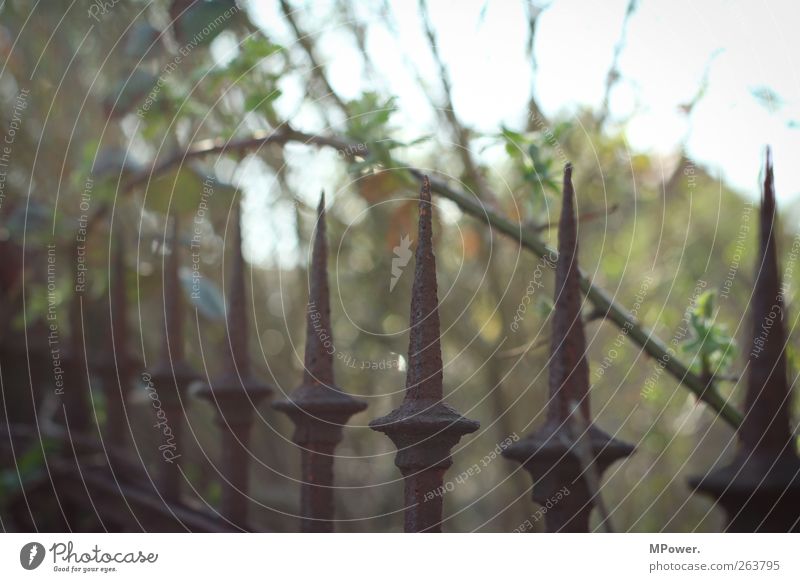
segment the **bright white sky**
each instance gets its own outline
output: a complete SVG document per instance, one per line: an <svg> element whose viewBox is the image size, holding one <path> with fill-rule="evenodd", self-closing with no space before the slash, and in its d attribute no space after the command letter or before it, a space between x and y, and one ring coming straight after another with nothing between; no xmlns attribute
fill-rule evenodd
<svg viewBox="0 0 800 582"><path fill-rule="evenodd" d="M800 84L798 75L800 4L797 0L774 1L706 0L702 2L642 0L629 23L627 41L618 65L622 76L610 98L612 121L625 124L631 149L673 155L685 139L690 157L718 173L739 190L756 197L764 144L773 145L779 199L786 203L800 193L800 171L797 142L800 132ZM507 0L429 0L429 8L441 50L453 80L455 109L465 125L494 134L502 124L520 128L524 122L532 71L525 54L527 26L523 2ZM539 20L535 51L538 67L535 90L544 114L576 111L580 106L600 107L606 78L621 31L627 0L552 0ZM374 18L378 3L354 3L357 14L369 24L368 50L389 86L381 88L399 97L399 124L410 137L429 133L435 119L407 63L412 62L438 95L439 85L419 18L417 1L389 0L399 39ZM347 99L373 87L365 77L352 40L330 2L313 2L313 10L298 13L303 26L317 38L319 53L335 89ZM287 43L291 37L275 2L251 1L253 18L280 42ZM677 107L694 98L708 69L708 89L689 120ZM294 117L296 127L318 129L319 120L309 107ZM765 86L781 98L771 108L753 94ZM325 175L309 175L303 188L315 193L324 185ZM302 98L299 86L294 93L289 87L282 99L288 110Z"/></svg>

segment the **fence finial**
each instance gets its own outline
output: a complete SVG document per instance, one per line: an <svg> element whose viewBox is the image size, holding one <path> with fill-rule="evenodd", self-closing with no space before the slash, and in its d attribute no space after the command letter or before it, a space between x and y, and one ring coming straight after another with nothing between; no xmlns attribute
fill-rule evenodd
<svg viewBox="0 0 800 582"><path fill-rule="evenodd" d="M582 298L579 285L577 224L572 181L572 165L567 163L564 172L562 210L559 223L558 238L559 257L556 265L555 280L555 308L553 313L551 347L552 354L549 373L550 399L549 415L553 420L561 422L567 420L572 414L572 403L578 403L584 418L590 419L589 392L589 370L585 355L586 344L581 312Z"/></svg>
<svg viewBox="0 0 800 582"><path fill-rule="evenodd" d="M325 209L325 196L323 191L320 197L317 213L316 233L314 238L309 276L309 294L304 362L304 383L308 385L319 384L329 386L333 386L333 343L330 319L330 306L327 267L327 231Z"/></svg>
<svg viewBox="0 0 800 582"><path fill-rule="evenodd" d="M238 203L235 208L232 242L232 264L229 277L229 289L227 305L227 344L224 351L227 356L223 375L210 384L203 384L196 389L198 395L210 401L217 408L217 421L222 430L222 457L220 462L222 478L222 513L232 523L244 529L248 527L246 522L248 497L249 453L248 449L254 412L259 403L272 393L272 388L254 377L251 373L248 352L244 258L242 253L241 210Z"/></svg>
<svg viewBox="0 0 800 582"><path fill-rule="evenodd" d="M599 504L599 483L602 473L614 462L631 454L633 447L609 436L593 424L590 416L588 363L586 357L586 344L581 313L581 297L579 285L577 228L574 201L574 192L571 180L572 166L568 163L564 172L562 208L558 232L559 251L556 268L555 301L552 326L551 359L549 372L550 398L546 422L541 428L504 450L503 455L524 465L534 480L533 500L548 507L545 517L546 530L552 532L585 532L589 530L589 519L592 508Z"/></svg>
<svg viewBox="0 0 800 582"><path fill-rule="evenodd" d="M302 473L301 498L302 532L333 532L334 505L333 501L334 483L333 468L335 448L342 438L343 427L352 415L366 408L366 403L345 393L334 384L333 365L334 346L330 318L330 306L327 267L325 200L324 191L320 198L316 231L313 243L308 302L304 376L302 384L289 395L288 399L274 403L273 407L287 414L295 425L293 440L301 448L301 469Z"/></svg>
<svg viewBox="0 0 800 582"><path fill-rule="evenodd" d="M411 305L409 355L405 397L402 405L385 416L371 421L370 427L387 435L397 447L396 465L405 477L405 532L441 532L442 512L442 490L444 473L452 465L451 450L464 435L479 429L479 423L464 417L443 401L442 366L435 257L433 252L431 188L429 179L425 175L420 193L419 212L419 229Z"/></svg>
<svg viewBox="0 0 800 582"><path fill-rule="evenodd" d="M748 362L748 379L744 407L744 418L738 432L739 440L738 452L730 465L689 481L692 487L717 499L728 515L728 531L747 532L800 532L800 465L790 425L792 390L788 381L785 355L786 337L784 326L784 296L779 273L776 242L777 231L774 180L771 153L767 148L760 220L759 250L752 303L752 341Z"/></svg>

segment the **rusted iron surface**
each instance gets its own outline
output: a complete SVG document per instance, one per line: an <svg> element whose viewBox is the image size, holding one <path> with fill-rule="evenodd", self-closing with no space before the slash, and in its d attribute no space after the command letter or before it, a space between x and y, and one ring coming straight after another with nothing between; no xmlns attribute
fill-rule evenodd
<svg viewBox="0 0 800 582"><path fill-rule="evenodd" d="M221 510L223 515L233 523L243 528L247 527L248 484L250 459L248 449L255 409L263 399L271 394L272 388L252 375L248 353L245 281L245 265L242 253L241 212L237 206L231 241L233 246L231 271L229 277L226 323L225 367L222 375L210 383L200 385L196 390L198 395L210 401L217 410L217 420L222 432L220 471L222 475L222 487Z"/></svg>
<svg viewBox="0 0 800 582"><path fill-rule="evenodd" d="M443 382L436 268L432 239L432 212L430 182L426 175L421 189L419 207L419 227L411 305L408 368L404 401L400 406L385 416L371 421L370 427L387 435L397 447L396 464L405 479L405 532L440 532L442 519L442 496L434 494L442 486L444 473L452 465L451 450L465 434L476 431L480 426L478 422L464 417L443 401Z"/></svg>
<svg viewBox="0 0 800 582"><path fill-rule="evenodd" d="M149 396L155 396L160 401L163 412L157 411L156 424L165 435L164 427L169 427L169 439L165 446L171 446L172 455L163 455L159 462L159 491L167 501L177 501L180 496L180 485L181 475L179 465L183 442L183 422L187 391L190 385L198 376L185 359L183 325L183 307L181 299L181 286L179 278L180 254L178 217L173 215L169 245L171 251L165 258L163 270L163 288L164 308L162 320L164 325L162 332L163 341L160 356L151 372L152 387Z"/></svg>
<svg viewBox="0 0 800 582"><path fill-rule="evenodd" d="M503 451L504 456L522 463L533 479L533 500L548 507L545 517L545 529L550 532L588 532L590 515L597 502L597 486L603 472L614 462L631 454L634 447L609 436L591 422L589 400L589 373L581 309L578 267L578 245L573 188L571 178L572 168L568 163L564 173L563 198L558 235L558 256L555 281L555 302L553 315L549 377L550 400L545 424L539 429ZM567 494L557 495L566 488Z"/></svg>
<svg viewBox="0 0 800 582"><path fill-rule="evenodd" d="M730 464L703 477L689 480L692 487L715 498L726 511L728 518L728 531L747 532L800 532L800 466L790 422L792 393L787 374L785 350L786 346L784 300L779 271L775 238L777 231L773 168L769 150L766 159L760 222L759 250L752 303L752 341L747 368L748 378L743 422L738 432L738 448L736 456Z"/></svg>
<svg viewBox="0 0 800 582"><path fill-rule="evenodd" d="M352 415L365 409L366 403L345 393L334 383L332 336L327 266L327 254L325 202L324 192L319 201L317 227L313 245L306 323L307 321L303 383L285 399L274 403L273 407L287 414L295 425L293 440L301 448L301 500L302 532L328 532L334 530L334 479L333 468L335 447L342 440L343 427Z"/></svg>

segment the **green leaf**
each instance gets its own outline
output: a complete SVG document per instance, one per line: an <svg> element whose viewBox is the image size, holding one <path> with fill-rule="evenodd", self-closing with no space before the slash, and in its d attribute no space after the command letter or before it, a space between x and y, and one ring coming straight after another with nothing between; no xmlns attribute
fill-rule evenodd
<svg viewBox="0 0 800 582"><path fill-rule="evenodd" d="M714 299L716 294L714 290L709 290L704 292L698 297L696 301L695 314L702 315L703 318L708 319L712 317L714 310Z"/></svg>
<svg viewBox="0 0 800 582"><path fill-rule="evenodd" d="M697 297L694 307L689 314L690 336L681 346L682 352L695 354L695 361L692 366L694 373L700 373L705 370L717 375L724 373L735 355L735 341L728 336L724 326L716 323L714 303L716 290L708 290Z"/></svg>
<svg viewBox="0 0 800 582"><path fill-rule="evenodd" d="M160 32L147 22L138 22L129 32L126 36L125 48L124 51L127 56L137 58L152 58L158 56L163 47L160 41Z"/></svg>
<svg viewBox="0 0 800 582"><path fill-rule="evenodd" d="M190 166L184 165L169 173L153 179L148 186L145 198L147 209L165 214L169 212L175 212L182 213L196 211L203 197L204 177Z"/></svg>
<svg viewBox="0 0 800 582"><path fill-rule="evenodd" d="M184 50L188 51L199 46L209 43L231 24L237 11L236 3L232 0L200 0L182 13L174 23L174 27L177 40L184 45Z"/></svg>
<svg viewBox="0 0 800 582"><path fill-rule="evenodd" d="M548 296L544 295L540 295L536 301L535 306L537 315L538 314L543 320L550 316L554 308L553 302Z"/></svg>
<svg viewBox="0 0 800 582"><path fill-rule="evenodd" d="M0 507L6 504L16 494L20 492L28 484L45 476L45 464L46 454L55 452L59 447L51 438L43 437L40 441L28 448L17 457L16 466L12 469L5 469L0 472Z"/></svg>
<svg viewBox="0 0 800 582"><path fill-rule="evenodd" d="M262 111L270 106L272 102L273 102L281 96L281 91L277 88L265 93L261 92L252 93L247 96L245 100L245 109L248 111L256 111L254 112Z"/></svg>
<svg viewBox="0 0 800 582"><path fill-rule="evenodd" d="M133 109L151 91L158 81L157 75L138 67L129 77L118 82L110 94L104 100L104 105L107 115L113 118L121 117Z"/></svg>
<svg viewBox="0 0 800 582"><path fill-rule="evenodd" d="M224 298L220 290L214 282L204 277L194 273L188 268L182 268L180 274L180 278L182 287L190 302L207 318L213 321L224 321L226 308Z"/></svg>
<svg viewBox="0 0 800 582"><path fill-rule="evenodd" d="M383 99L376 92L366 92L361 98L348 102L348 108L351 113L351 117L348 121L348 135L360 141L371 143L384 139L388 132L387 125L392 115L397 109L395 96Z"/></svg>

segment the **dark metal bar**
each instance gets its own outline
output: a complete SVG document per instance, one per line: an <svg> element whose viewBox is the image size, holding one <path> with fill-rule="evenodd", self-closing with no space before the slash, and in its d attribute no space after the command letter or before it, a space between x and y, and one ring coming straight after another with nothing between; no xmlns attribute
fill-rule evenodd
<svg viewBox="0 0 800 582"><path fill-rule="evenodd" d="M203 384L197 391L198 395L210 401L217 408L217 421L222 431L222 457L220 462L221 472L223 476L221 510L224 516L239 527L247 528L249 461L248 447L255 409L261 401L272 393L272 388L254 377L251 372L248 351L245 280L245 265L242 253L241 212L237 206L233 227L232 246L232 266L230 271L227 307L227 342L225 348L225 366L222 376L210 384Z"/></svg>
<svg viewBox="0 0 800 582"><path fill-rule="evenodd" d="M106 401L106 419L101 432L109 443L120 451L125 442L126 429L128 425L126 407L126 399L132 376L135 372L136 360L129 349L127 318L128 304L125 277L125 250L123 238L119 235L113 245L113 255L111 259L107 330L110 341L109 347L100 358L97 366L102 382L103 391Z"/></svg>
<svg viewBox="0 0 800 582"><path fill-rule="evenodd" d="M419 213L419 228L410 317L411 325L405 398L401 405L386 416L373 420L370 427L387 435L397 447L396 464L405 478L405 532L440 532L443 515L441 495L435 494L443 484L443 474L452 465L451 450L464 435L476 431L480 426L478 422L464 417L443 401L443 381L436 271L432 240L432 212L430 180L425 176L420 194Z"/></svg>
<svg viewBox="0 0 800 582"><path fill-rule="evenodd" d="M344 426L352 415L365 409L366 403L345 393L334 383L332 339L327 263L325 200L323 192L319 201L317 228L313 244L309 296L306 320L307 324L303 383L285 399L274 403L273 407L287 414L295 425L293 440L301 449L301 469L302 473L301 500L302 532L329 532L334 530L333 476L334 451L342 436Z"/></svg>
<svg viewBox="0 0 800 582"><path fill-rule="evenodd" d="M88 395L87 368L87 363L82 331L81 297L76 291L72 296L68 310L68 318L70 333L63 359L65 372L64 400L65 426L69 427L70 432L87 433L92 425L92 418ZM77 262L77 244L73 256Z"/></svg>
<svg viewBox="0 0 800 582"><path fill-rule="evenodd" d="M739 442L737 454L730 464L703 477L689 480L691 487L716 499L728 515L728 532L800 532L800 464L790 422L792 392L787 376L785 349L786 337L784 326L784 300L779 271L775 238L777 230L773 169L769 149L766 156L762 206L760 216L760 243L752 305L752 343L748 361L748 377L744 419L738 431Z"/></svg>
<svg viewBox="0 0 800 582"><path fill-rule="evenodd" d="M552 353L549 373L550 399L546 421L542 427L503 451L503 455L522 464L533 478L533 500L548 507L545 517L545 529L550 532L588 532L591 509L598 504L597 488L601 474L614 462L631 454L635 448L608 435L591 422L589 398L589 369L586 357L586 344L581 313L581 300L578 264L578 244L571 165L567 164L564 174L563 201L558 234L559 254L556 262L555 301L552 328Z"/></svg>
<svg viewBox="0 0 800 582"><path fill-rule="evenodd" d="M188 386L199 377L185 360L184 349L183 320L183 309L179 276L180 253L178 217L173 215L170 240L170 252L164 263L163 282L164 309L163 316L163 345L160 356L150 375L154 390L149 394L159 399L163 413L157 411L156 426L165 437L159 448L162 457L159 475L159 488L166 501L177 501L180 497L180 485L181 473L178 459L182 456L184 407Z"/></svg>

